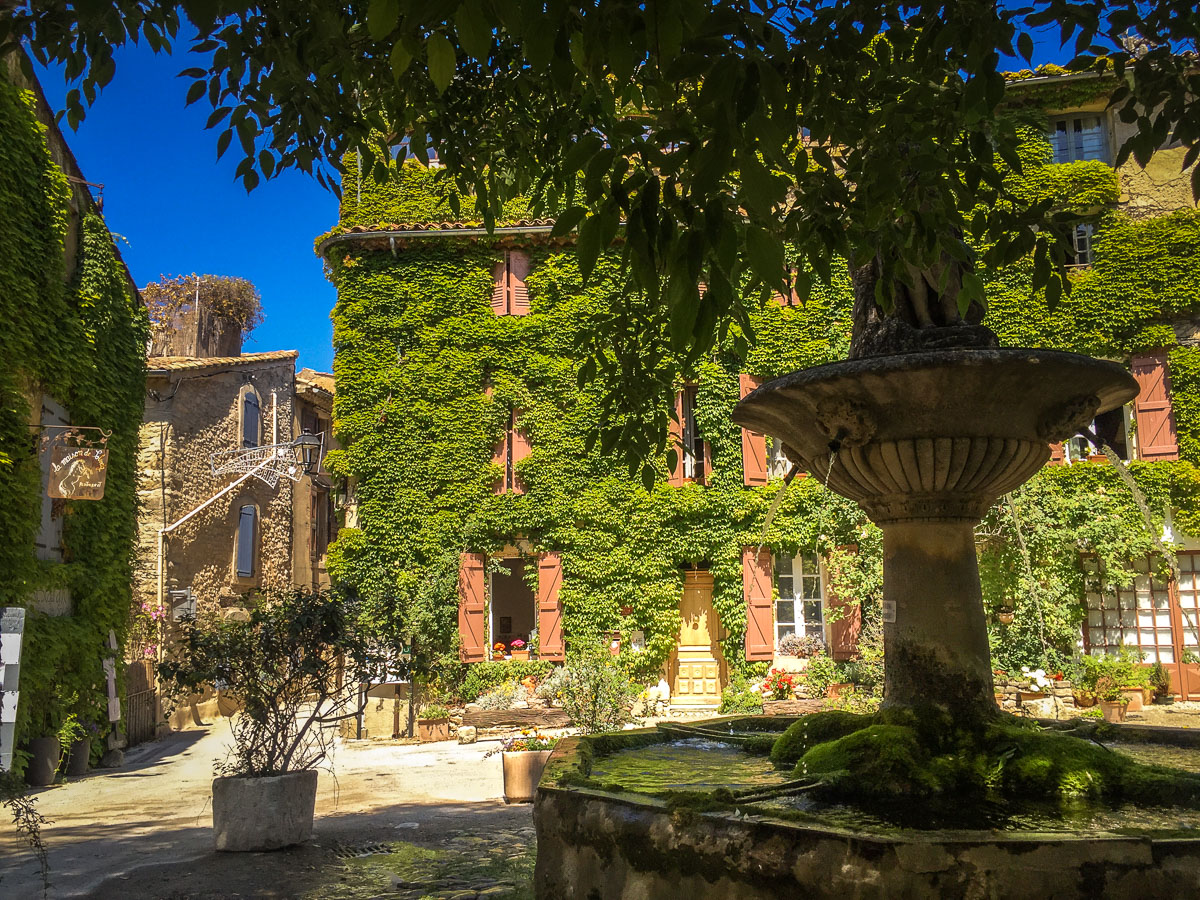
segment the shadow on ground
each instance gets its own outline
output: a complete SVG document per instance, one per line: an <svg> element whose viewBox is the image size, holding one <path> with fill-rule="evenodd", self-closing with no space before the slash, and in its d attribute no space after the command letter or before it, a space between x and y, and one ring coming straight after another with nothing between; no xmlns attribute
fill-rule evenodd
<svg viewBox="0 0 1200 900"><path fill-rule="evenodd" d="M85 895L102 900L224 900L228 898L303 898L309 900L354 900L383 896L400 900L427 898L530 898L535 846L531 805L508 806L498 802L473 803L407 803L376 808L369 812L318 817L312 842L301 846L267 853L218 853L210 850L183 862L155 863L153 845L145 847L146 863L93 886ZM96 836L111 846L117 835ZM211 842L211 828L204 827L203 838Z"/></svg>

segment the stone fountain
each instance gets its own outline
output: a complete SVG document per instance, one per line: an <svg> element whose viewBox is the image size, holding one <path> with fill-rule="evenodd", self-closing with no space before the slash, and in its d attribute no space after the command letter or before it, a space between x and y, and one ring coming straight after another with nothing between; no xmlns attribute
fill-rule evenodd
<svg viewBox="0 0 1200 900"><path fill-rule="evenodd" d="M733 412L737 424L781 439L791 460L858 504L884 533L885 708L934 707L961 723L986 723L998 718L972 529L996 499L1027 481L1049 460L1049 443L1065 440L1099 414L1130 401L1138 392L1134 379L1120 365L1065 352L997 348L990 334L972 346L880 354L798 371L764 385L744 399ZM1200 838L1177 834L1049 833L992 830L982 823L970 830L858 831L838 821L783 816L753 805L753 792L714 791L708 806L673 805L670 799L590 778L595 759L671 740L665 730L565 740L554 754L538 791L535 813L538 834L537 897L621 898L685 895L692 898L857 897L1126 898L1200 896ZM766 720L715 721L695 731L711 739L746 730L746 748Z"/></svg>

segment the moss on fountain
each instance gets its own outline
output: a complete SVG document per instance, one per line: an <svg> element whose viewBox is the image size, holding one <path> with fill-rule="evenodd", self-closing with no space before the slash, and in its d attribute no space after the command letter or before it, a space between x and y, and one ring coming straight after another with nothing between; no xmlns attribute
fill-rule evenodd
<svg viewBox="0 0 1200 900"><path fill-rule="evenodd" d="M792 726L777 741L770 758L779 766L795 761L794 777L817 779L816 791L823 799L888 805L904 800L998 803L1009 800L1053 800L1200 807L1200 775L1136 762L1093 741L1003 714L967 727L950 721L943 710L930 707L913 709L887 709L872 717L852 717L840 712L817 713Z"/></svg>

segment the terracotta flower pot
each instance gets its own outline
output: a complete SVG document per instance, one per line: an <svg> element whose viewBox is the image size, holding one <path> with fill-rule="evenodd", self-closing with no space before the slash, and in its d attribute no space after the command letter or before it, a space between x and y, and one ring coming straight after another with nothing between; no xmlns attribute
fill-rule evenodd
<svg viewBox="0 0 1200 900"><path fill-rule="evenodd" d="M997 614L997 619L1001 624L1010 625L1014 620L1014 612L1010 611L1006 612L1002 611Z"/></svg>
<svg viewBox="0 0 1200 900"><path fill-rule="evenodd" d="M853 683L833 683L828 686L826 693L826 697L830 699L837 699L850 692L853 688Z"/></svg>
<svg viewBox="0 0 1200 900"><path fill-rule="evenodd" d="M429 742L446 741L450 740L449 718L429 719L422 719L417 719L418 737L421 742Z"/></svg>
<svg viewBox="0 0 1200 900"><path fill-rule="evenodd" d="M1141 687L1132 687L1130 688L1122 688L1121 693L1128 701L1128 712L1137 712L1143 710L1143 693Z"/></svg>
<svg viewBox="0 0 1200 900"><path fill-rule="evenodd" d="M1119 723L1125 721L1128 704L1121 700L1114 701L1104 700L1099 701L1104 720L1111 723Z"/></svg>
<svg viewBox="0 0 1200 900"><path fill-rule="evenodd" d="M553 751L549 750L511 751L502 753L504 794L507 803L532 802L545 766Z"/></svg>
<svg viewBox="0 0 1200 900"><path fill-rule="evenodd" d="M511 660L520 660L527 661L530 657L530 651L527 649L522 649L520 650L514 649L510 651Z"/></svg>
<svg viewBox="0 0 1200 900"><path fill-rule="evenodd" d="M1084 691L1073 692L1073 699L1077 708L1088 708L1094 706L1097 701L1096 696L1090 692Z"/></svg>

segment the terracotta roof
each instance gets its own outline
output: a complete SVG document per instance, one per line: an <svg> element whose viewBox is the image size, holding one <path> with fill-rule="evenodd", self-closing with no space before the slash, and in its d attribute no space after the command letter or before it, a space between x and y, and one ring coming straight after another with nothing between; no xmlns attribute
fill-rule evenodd
<svg viewBox="0 0 1200 900"><path fill-rule="evenodd" d="M307 367L298 371L295 376L296 382L306 387L311 387L332 395L335 389L334 378L333 374L316 371Z"/></svg>
<svg viewBox="0 0 1200 900"><path fill-rule="evenodd" d="M146 367L150 370L164 370L177 371L241 366L293 360L298 357L298 350L285 350L257 353L250 353L235 357L188 357L170 356L148 357Z"/></svg>
<svg viewBox="0 0 1200 900"><path fill-rule="evenodd" d="M400 223L380 223L368 225L357 225L347 228L344 233L370 233L387 232L456 230L486 227L481 221L454 221L452 222ZM552 218L539 218L502 222L497 222L495 228L500 229L529 228L541 228L553 226L556 221Z"/></svg>

